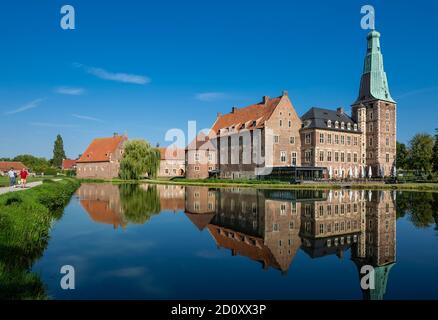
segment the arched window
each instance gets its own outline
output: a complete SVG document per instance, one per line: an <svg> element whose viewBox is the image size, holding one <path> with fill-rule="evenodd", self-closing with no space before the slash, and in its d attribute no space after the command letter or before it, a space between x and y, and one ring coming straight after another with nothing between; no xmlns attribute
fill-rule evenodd
<svg viewBox="0 0 438 320"><path fill-rule="evenodd" d="M341 122L341 129L345 129L345 123L343 122Z"/></svg>
<svg viewBox="0 0 438 320"><path fill-rule="evenodd" d="M330 120L327 121L327 125L330 129L332 126L332 121Z"/></svg>
<svg viewBox="0 0 438 320"><path fill-rule="evenodd" d="M337 120L335 123L335 128L339 128L339 123Z"/></svg>
<svg viewBox="0 0 438 320"><path fill-rule="evenodd" d="M356 132L358 128L357 124L354 124L354 129Z"/></svg>
<svg viewBox="0 0 438 320"><path fill-rule="evenodd" d="M351 130L351 123L347 123L347 129L350 130Z"/></svg>

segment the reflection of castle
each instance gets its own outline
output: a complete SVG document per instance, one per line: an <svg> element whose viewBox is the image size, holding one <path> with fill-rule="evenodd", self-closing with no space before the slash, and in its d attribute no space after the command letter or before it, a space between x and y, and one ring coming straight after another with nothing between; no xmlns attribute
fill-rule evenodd
<svg viewBox="0 0 438 320"><path fill-rule="evenodd" d="M286 273L299 248L313 258L334 254L342 258L346 249L351 249L351 257L359 269L366 264L373 266L375 270L375 289L364 293L364 298L373 299L382 299L386 289L386 284L390 269L395 264L395 224L396 216L394 203L389 192L344 191L273 191L233 188L216 190L205 187L186 187L186 213L200 230L207 228L219 247L231 250L232 255L241 255L262 263L264 269L272 267Z"/></svg>
<svg viewBox="0 0 438 320"><path fill-rule="evenodd" d="M119 226L123 228L125 227L127 223L125 217L122 212L119 187L117 185L107 184L88 184L82 184L77 191L80 203L92 220L98 223L109 224L114 226L116 230Z"/></svg>
<svg viewBox="0 0 438 320"><path fill-rule="evenodd" d="M185 190L184 186L166 185L151 186L145 185L140 186L132 185L133 188L128 190L123 189L124 186L109 184L95 183L84 183L77 191L80 203L92 220L98 223L113 225L114 229L120 227L125 228L128 223L137 223L136 218L132 214L137 210L146 217L152 211L157 211L149 204L157 200L158 204L158 208L162 211L171 211L175 212L184 210L184 204ZM140 202L139 207L130 208L129 203L135 203ZM157 193L147 193L151 188L155 189ZM141 216L139 221L142 221Z"/></svg>

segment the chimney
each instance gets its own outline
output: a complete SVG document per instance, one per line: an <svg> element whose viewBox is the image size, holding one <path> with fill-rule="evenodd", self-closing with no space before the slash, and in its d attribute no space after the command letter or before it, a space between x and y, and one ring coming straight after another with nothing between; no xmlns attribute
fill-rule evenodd
<svg viewBox="0 0 438 320"><path fill-rule="evenodd" d="M288 91L287 90L283 90L283 91L282 95L287 97L288 95Z"/></svg>
<svg viewBox="0 0 438 320"><path fill-rule="evenodd" d="M233 106L231 112L231 113L235 113L235 112L237 109L237 107Z"/></svg>
<svg viewBox="0 0 438 320"><path fill-rule="evenodd" d="M269 96L263 96L263 104L267 104L267 103L269 100Z"/></svg>
<svg viewBox="0 0 438 320"><path fill-rule="evenodd" d="M344 114L344 110L343 107L339 107L338 109L337 107L337 114L340 115Z"/></svg>

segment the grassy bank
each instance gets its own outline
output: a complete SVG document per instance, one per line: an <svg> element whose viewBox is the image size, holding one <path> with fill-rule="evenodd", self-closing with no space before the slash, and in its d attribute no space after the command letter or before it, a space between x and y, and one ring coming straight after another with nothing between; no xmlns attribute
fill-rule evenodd
<svg viewBox="0 0 438 320"><path fill-rule="evenodd" d="M158 179L132 180L112 179L111 180L93 179L82 179L81 182L92 182L96 183L101 182L110 182L115 184L128 183L150 183L157 184L180 185L198 186L219 187L242 187L262 189L287 189L285 190L296 189L323 190L332 189L340 189L347 186L344 184L334 182L328 183L320 182L322 183L294 184L290 184L278 181L241 180L210 179L200 180L195 180L180 178L172 180ZM421 191L438 192L438 183L412 183L390 184L371 182L365 183L357 183L348 185L349 188L359 190L390 190Z"/></svg>
<svg viewBox="0 0 438 320"><path fill-rule="evenodd" d="M61 216L64 207L80 184L79 180L71 179L66 179L59 181L46 181L41 185L28 190L0 195L0 299L47 299L44 288L38 276L29 272L34 261L40 257L47 246L50 228L53 222Z"/></svg>
<svg viewBox="0 0 438 320"><path fill-rule="evenodd" d="M0 176L0 187L7 187L10 185L9 178L6 176ZM46 179L47 179L51 178L49 177L45 176L47 177L28 177L27 182L42 181ZM19 177L17 177L17 179L16 183L18 184L19 180Z"/></svg>

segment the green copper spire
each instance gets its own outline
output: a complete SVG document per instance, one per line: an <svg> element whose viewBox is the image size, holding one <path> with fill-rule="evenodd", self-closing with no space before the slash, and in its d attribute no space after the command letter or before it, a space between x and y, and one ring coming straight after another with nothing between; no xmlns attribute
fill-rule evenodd
<svg viewBox="0 0 438 320"><path fill-rule="evenodd" d="M368 34L367 39L368 43L361 82L359 96L356 103L368 100L378 99L396 103L395 102L390 95L386 74L384 70L383 61L380 44L380 33L374 30Z"/></svg>

